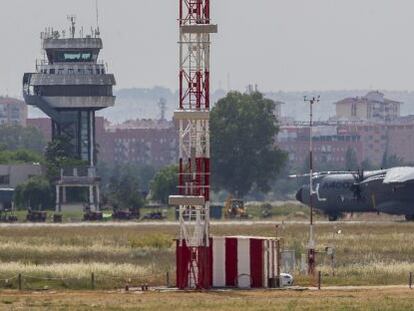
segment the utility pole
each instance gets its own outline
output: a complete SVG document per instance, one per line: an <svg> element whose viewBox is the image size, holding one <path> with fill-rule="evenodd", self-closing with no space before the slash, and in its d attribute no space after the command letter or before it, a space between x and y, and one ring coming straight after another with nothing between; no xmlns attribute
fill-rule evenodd
<svg viewBox="0 0 414 311"><path fill-rule="evenodd" d="M320 96L314 97L309 99L305 96L303 101L309 103L310 108L309 121L309 167L309 184L310 206L310 219L309 232L308 255L308 276L315 276L316 257L315 244L313 222L313 197L316 193L313 188L313 105L320 102Z"/></svg>

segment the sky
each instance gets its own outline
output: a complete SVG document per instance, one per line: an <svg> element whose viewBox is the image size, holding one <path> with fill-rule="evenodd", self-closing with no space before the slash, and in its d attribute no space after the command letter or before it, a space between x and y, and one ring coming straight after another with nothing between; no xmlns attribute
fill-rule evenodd
<svg viewBox="0 0 414 311"><path fill-rule="evenodd" d="M260 91L297 91L359 89L414 90L414 0L212 0L212 18L219 26L219 33L212 37L212 88L244 90L249 83L258 84ZM104 46L102 56L117 79L117 88L165 86L175 90L177 86L178 56L178 30L177 26L178 0L99 0L100 24ZM68 29L67 14L76 14L79 25L88 29L96 24L95 0L0 0L0 95L20 96L22 74L34 70L35 60L40 57L40 32L50 25L56 29Z"/></svg>

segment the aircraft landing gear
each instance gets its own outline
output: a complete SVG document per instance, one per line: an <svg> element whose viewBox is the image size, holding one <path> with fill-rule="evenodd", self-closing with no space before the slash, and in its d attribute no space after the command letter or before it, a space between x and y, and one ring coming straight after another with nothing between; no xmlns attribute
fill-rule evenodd
<svg viewBox="0 0 414 311"><path fill-rule="evenodd" d="M414 221L414 215L405 215L406 222L407 221Z"/></svg>

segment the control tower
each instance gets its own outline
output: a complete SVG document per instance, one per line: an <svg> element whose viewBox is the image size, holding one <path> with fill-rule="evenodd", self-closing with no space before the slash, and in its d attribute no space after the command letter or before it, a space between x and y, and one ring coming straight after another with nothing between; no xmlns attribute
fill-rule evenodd
<svg viewBox="0 0 414 311"><path fill-rule="evenodd" d="M36 71L32 73L25 73L23 79L23 94L26 104L36 106L51 118L52 126L52 140L63 139L70 144L70 157L84 161L88 164L81 170L77 169L69 170L62 168L60 179L57 183L57 193L56 212L60 211L61 196L65 200L66 194L65 187L90 187L90 197L89 208L94 211L99 209L99 192L98 179L95 172L96 157L95 128L95 112L114 105L113 87L116 83L113 74L108 74L103 62L98 60L99 53L103 46L99 29L91 29L89 34L84 34L83 28L77 33L75 17L69 15L70 25L69 31L56 31L49 27L41 33L42 47L45 55L40 62L36 62Z"/></svg>

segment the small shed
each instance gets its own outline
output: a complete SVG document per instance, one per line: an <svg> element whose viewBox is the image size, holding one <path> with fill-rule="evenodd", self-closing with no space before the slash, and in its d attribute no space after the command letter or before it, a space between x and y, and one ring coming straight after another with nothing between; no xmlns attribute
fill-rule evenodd
<svg viewBox="0 0 414 311"><path fill-rule="evenodd" d="M204 269L198 271L206 288L212 287L221 288L226 287L249 288L266 288L276 286L279 273L279 240L275 238L267 237L233 236L221 237L223 236L213 236L210 240L210 246L202 248ZM190 264L190 256L185 246L179 246L179 241L177 241L177 287L182 288L191 287L191 280L186 280L188 267Z"/></svg>
<svg viewBox="0 0 414 311"><path fill-rule="evenodd" d="M271 280L276 278L278 273L278 254L278 240L273 238L265 237L235 236L227 237L213 237L212 249L213 257L213 287L228 287L251 288L265 288L269 287Z"/></svg>

